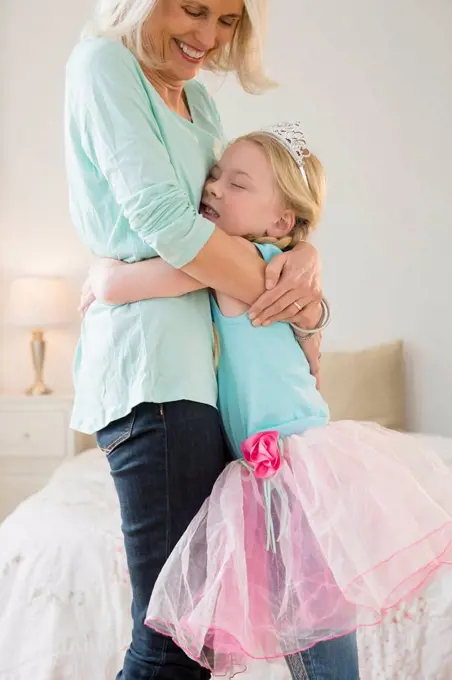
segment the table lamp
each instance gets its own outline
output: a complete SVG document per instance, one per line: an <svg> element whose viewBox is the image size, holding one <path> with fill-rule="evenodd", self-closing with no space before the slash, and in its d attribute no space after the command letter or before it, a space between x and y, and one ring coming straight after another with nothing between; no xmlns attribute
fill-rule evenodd
<svg viewBox="0 0 452 680"><path fill-rule="evenodd" d="M30 396L39 396L51 394L52 390L45 385L43 378L46 344L44 337L44 329L58 327L70 324L71 318L72 302L66 280L62 278L26 277L21 277L12 281L9 293L8 314L12 325L31 329L31 349L33 365L35 370L35 381L25 393Z"/></svg>

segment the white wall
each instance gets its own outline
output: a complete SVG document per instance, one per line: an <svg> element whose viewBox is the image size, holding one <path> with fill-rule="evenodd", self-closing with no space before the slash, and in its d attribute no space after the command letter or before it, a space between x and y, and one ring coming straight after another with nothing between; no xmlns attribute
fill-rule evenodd
<svg viewBox="0 0 452 680"><path fill-rule="evenodd" d="M325 163L329 178L328 206L317 240L323 254L325 287L334 309L334 323L326 339L327 348L355 348L397 338L406 340L410 391L410 413L413 427L452 435L452 363L449 355L452 338L449 297L451 289L452 211L450 199L452 144L452 52L450 45L452 6L448 0L365 0L309 2L302 0L273 1L269 55L271 74L280 81L280 88L262 98L241 94L233 79L212 83L227 131L232 135L285 117L302 119L310 144ZM32 4L23 0L2 0L0 15L2 80L1 125L1 268L7 278L12 271L66 272L75 276L88 260L72 231L67 211L61 136L62 117L63 63L91 4L88 0L67 3L45 0ZM3 391L22 388L29 378L28 365L12 370L11 358L26 350L24 338L4 328L1 371ZM73 338L64 341L48 360L48 376L59 389L70 388L69 372L58 370L62 359L69 361Z"/></svg>
<svg viewBox="0 0 452 680"><path fill-rule="evenodd" d="M89 260L72 228L68 213L63 144L63 116L64 68L67 57L80 32L81 26L93 3L89 0L76 0L72 3L53 0L0 0L0 195L0 270L3 280L1 301L5 303L8 280L15 274L62 275L70 277L78 290L78 278ZM26 332L14 330L4 323L1 330L3 342L0 346L0 391L9 393L23 391L33 379ZM74 313L74 329L48 333L48 353L45 375L47 381L58 393L72 393L71 363L76 337L78 319Z"/></svg>

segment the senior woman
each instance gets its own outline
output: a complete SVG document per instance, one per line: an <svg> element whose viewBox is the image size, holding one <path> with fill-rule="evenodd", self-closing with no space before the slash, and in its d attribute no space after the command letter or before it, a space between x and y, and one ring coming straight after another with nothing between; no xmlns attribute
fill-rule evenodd
<svg viewBox="0 0 452 680"><path fill-rule="evenodd" d="M283 255L270 270L197 213L203 182L224 139L218 113L204 87L194 79L201 68L235 72L246 91L261 92L269 85L261 69L261 40L267 19L264 0L101 0L88 31L73 51L67 66L66 107L66 154L72 219L85 245L96 255L132 262L158 256L209 286L254 305L255 321L285 319L315 326L319 317L316 251L306 243ZM98 444L106 452L119 498L125 544L133 595L133 635L119 678L126 680L200 680L209 676L169 640L146 628L143 622L155 580L168 555L208 495L227 458L216 403L216 386L212 349L213 341L208 295L205 289L182 297L143 301L118 307L93 304L85 316L75 360L75 401L72 425L76 430L97 434ZM266 272L268 292L264 296Z"/></svg>

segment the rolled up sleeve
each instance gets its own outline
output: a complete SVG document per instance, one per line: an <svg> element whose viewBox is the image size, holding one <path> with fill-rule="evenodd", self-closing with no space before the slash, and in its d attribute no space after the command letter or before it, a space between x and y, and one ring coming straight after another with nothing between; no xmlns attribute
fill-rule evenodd
<svg viewBox="0 0 452 680"><path fill-rule="evenodd" d="M67 92L73 118L78 128L83 149L93 167L105 177L115 198L132 230L163 259L177 269L192 261L210 238L215 226L199 214L179 182L164 143L148 97L141 70L133 56L120 44L112 43L105 49L93 53L67 71Z"/></svg>

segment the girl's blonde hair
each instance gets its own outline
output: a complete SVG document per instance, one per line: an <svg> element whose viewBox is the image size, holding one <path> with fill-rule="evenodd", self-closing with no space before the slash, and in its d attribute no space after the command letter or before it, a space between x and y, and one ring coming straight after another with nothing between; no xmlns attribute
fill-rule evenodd
<svg viewBox="0 0 452 680"><path fill-rule="evenodd" d="M264 150L270 162L275 175L277 185L287 209L293 210L296 218L295 226L289 234L279 239L268 237L255 238L249 237L252 241L262 243L270 243L283 250L291 248L302 240L306 240L316 227L320 218L325 196L326 181L323 166L317 157L310 153L305 157L303 167L306 175L306 179L292 156L276 138L264 132L253 132L242 136L233 142L249 141L258 145ZM214 345L213 351L215 368L218 368L220 353L220 343L217 329L213 323Z"/></svg>
<svg viewBox="0 0 452 680"><path fill-rule="evenodd" d="M244 135L233 142L246 141L251 142L263 149L270 163L275 176L277 186L287 209L294 211L296 219L295 225L290 234L279 239L264 237L252 240L262 243L271 243L283 250L291 248L302 240L306 240L316 227L320 218L325 196L325 176L322 164L316 156L310 153L305 156L303 165L304 175L293 157L275 137L265 132L258 131Z"/></svg>
<svg viewBox="0 0 452 680"><path fill-rule="evenodd" d="M230 43L222 48L211 52L204 64L204 69L219 73L235 72L244 90L255 94L264 92L275 85L265 74L263 68L263 55L267 29L268 13L268 0L244 0L243 13ZM120 40L143 65L151 69L161 69L163 64L158 54L153 53L150 45L143 40L143 26L160 0L98 0L93 18L85 27L82 37L95 36L102 36Z"/></svg>

